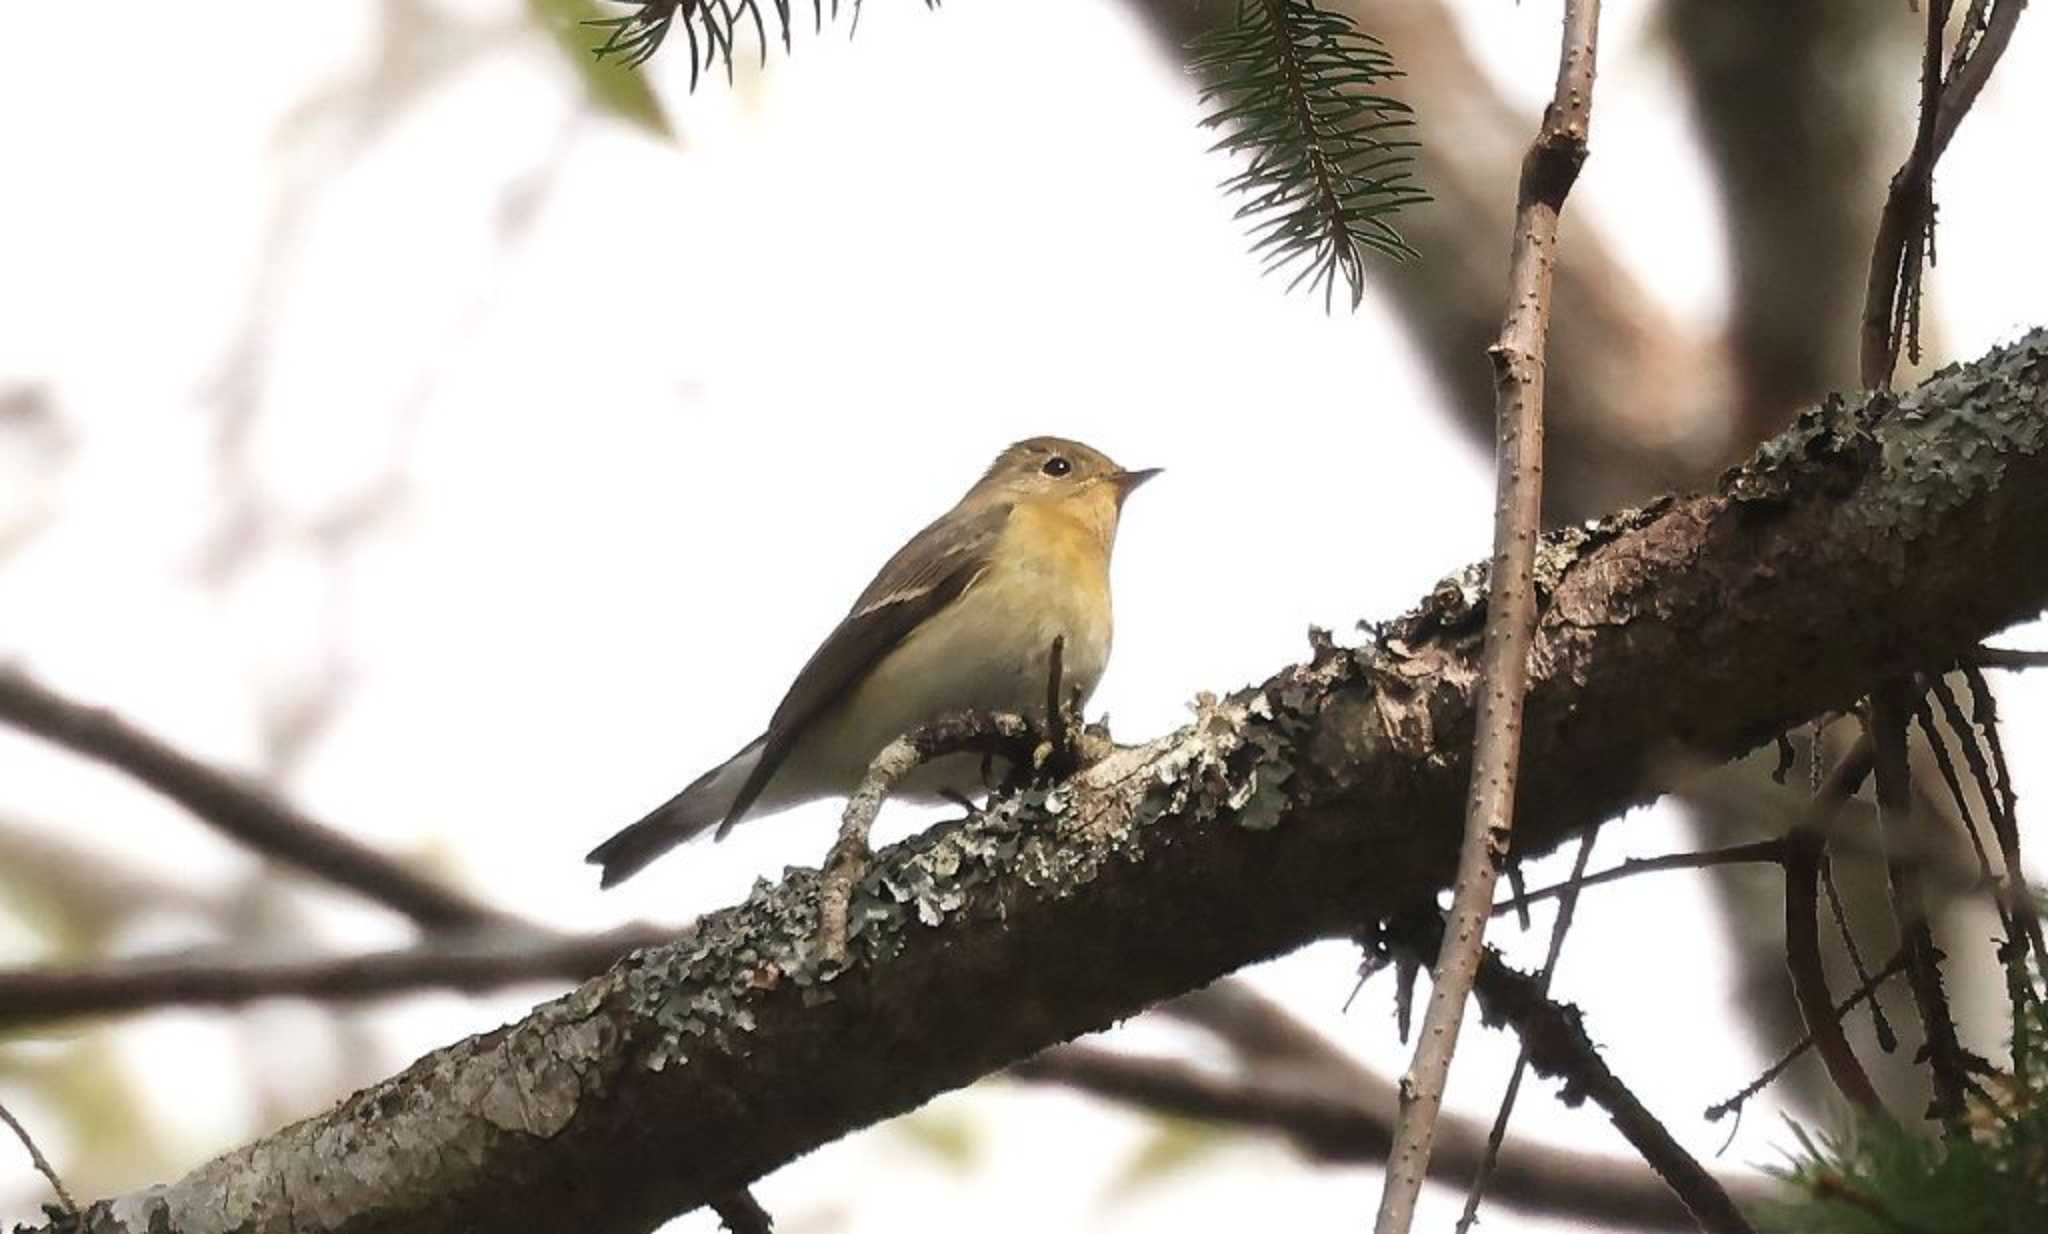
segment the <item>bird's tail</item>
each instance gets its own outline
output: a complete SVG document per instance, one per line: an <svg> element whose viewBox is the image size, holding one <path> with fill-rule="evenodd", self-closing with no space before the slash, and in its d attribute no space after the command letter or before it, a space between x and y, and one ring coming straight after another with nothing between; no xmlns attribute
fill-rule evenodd
<svg viewBox="0 0 2048 1234"><path fill-rule="evenodd" d="M675 846L717 826L725 818L761 755L763 741L757 739L724 763L699 777L674 797L593 849L586 857L587 862L601 867L600 887L609 888L630 877Z"/></svg>

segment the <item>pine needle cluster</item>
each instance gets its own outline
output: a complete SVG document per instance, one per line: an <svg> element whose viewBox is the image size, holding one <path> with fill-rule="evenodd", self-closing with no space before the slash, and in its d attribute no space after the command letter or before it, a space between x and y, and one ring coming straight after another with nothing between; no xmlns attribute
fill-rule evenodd
<svg viewBox="0 0 2048 1234"><path fill-rule="evenodd" d="M730 82L733 72L733 55L738 42L750 29L764 65L770 40L770 19L786 53L791 49L793 27L801 22L802 0L621 0L632 12L584 23L610 32L605 41L592 50L599 60L616 57L626 65L637 67L651 58L679 26L688 46L691 90L695 88L701 73L722 65ZM839 19L843 0L812 0L809 6L814 32L821 31L826 21ZM862 0L844 0L857 31ZM928 8L937 8L940 0L924 0Z"/></svg>
<svg viewBox="0 0 2048 1234"><path fill-rule="evenodd" d="M2041 1234L2048 1229L2048 1011L2038 986L2016 1017L2011 1073L1986 1077L1972 1098L1966 1132L1942 1138L1924 1135L1887 1120L1868 1120L1839 1136L1793 1127L1798 1147L1780 1173L1791 1197L1759 1213L1759 1229L1772 1234Z"/></svg>
<svg viewBox="0 0 2048 1234"><path fill-rule="evenodd" d="M1208 80L1202 102L1216 106L1202 123L1230 131L1214 148L1246 156L1249 165L1223 183L1227 192L1245 197L1237 214L1252 221L1253 251L1265 259L1268 271L1298 266L1290 290L1305 283L1323 290L1327 307L1341 275L1355 309L1364 294L1367 250L1400 260L1416 253L1392 224L1397 211L1428 200L1411 178L1416 142L1403 136L1414 124L1408 105L1376 89L1401 75L1386 47L1342 14L1324 11L1309 0L1240 0L1234 22L1191 42L1194 69Z"/></svg>
<svg viewBox="0 0 2048 1234"><path fill-rule="evenodd" d="M1191 67L1205 78L1203 125L1228 131L1213 149L1248 160L1244 169L1223 181L1227 193L1244 197L1236 215L1251 222L1254 250L1270 271L1299 267L1288 287L1322 288L1328 308L1341 278L1354 308L1363 300L1367 252L1400 259L1415 253L1392 224L1398 210L1429 200L1412 179L1414 141L1402 136L1414 125L1409 107L1377 89L1400 75L1387 48L1344 15L1320 9L1312 0L1239 0L1232 22L1190 43ZM721 63L731 79L735 48L750 29L765 64L771 27L788 52L793 24L801 21L802 0L621 0L628 13L586 23L609 32L594 54L635 67L649 60L679 28L688 46L690 86ZM842 0L810 0L814 29L840 14ZM862 0L845 0L857 29Z"/></svg>

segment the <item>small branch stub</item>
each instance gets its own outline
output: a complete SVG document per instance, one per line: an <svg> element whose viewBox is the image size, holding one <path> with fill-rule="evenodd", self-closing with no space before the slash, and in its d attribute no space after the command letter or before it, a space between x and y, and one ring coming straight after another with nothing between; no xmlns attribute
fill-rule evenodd
<svg viewBox="0 0 2048 1234"><path fill-rule="evenodd" d="M973 752L1007 757L1018 766L1030 767L1037 741L1036 729L1025 719L1010 713L963 712L929 723L889 743L873 760L866 775L848 800L838 836L826 859L819 895L819 940L825 960L842 966L848 959L849 915L853 892L867 873L872 856L868 838L881 806L898 783L923 763L951 754Z"/></svg>

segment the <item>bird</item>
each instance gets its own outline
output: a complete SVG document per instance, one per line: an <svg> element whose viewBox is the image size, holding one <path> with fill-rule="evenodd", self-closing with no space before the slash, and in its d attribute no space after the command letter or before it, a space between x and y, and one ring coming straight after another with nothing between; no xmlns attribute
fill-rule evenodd
<svg viewBox="0 0 2048 1234"><path fill-rule="evenodd" d="M600 887L614 887L676 846L710 829L721 840L737 823L817 799L851 794L882 747L929 721L966 710L1024 713L1044 701L1054 640L1060 640L1062 681L1085 703L1106 668L1112 640L1110 561L1125 498L1162 469L1123 470L1104 453L1074 440L1042 435L1008 445L952 508L925 527L888 560L798 673L760 735L662 804L591 850L585 860L601 868ZM936 759L900 782L894 795L911 800L955 799L978 782L983 766L975 755Z"/></svg>

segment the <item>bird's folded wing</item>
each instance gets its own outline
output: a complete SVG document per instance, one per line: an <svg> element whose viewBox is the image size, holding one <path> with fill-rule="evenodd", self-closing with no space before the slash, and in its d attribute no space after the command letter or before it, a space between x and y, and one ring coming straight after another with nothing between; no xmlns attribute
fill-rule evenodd
<svg viewBox="0 0 2048 1234"><path fill-rule="evenodd" d="M811 723L863 680L886 655L920 625L958 598L983 572L1012 509L1007 503L972 512L953 511L923 529L889 560L807 662L778 707L765 734L761 756L716 833L721 837L746 813Z"/></svg>

